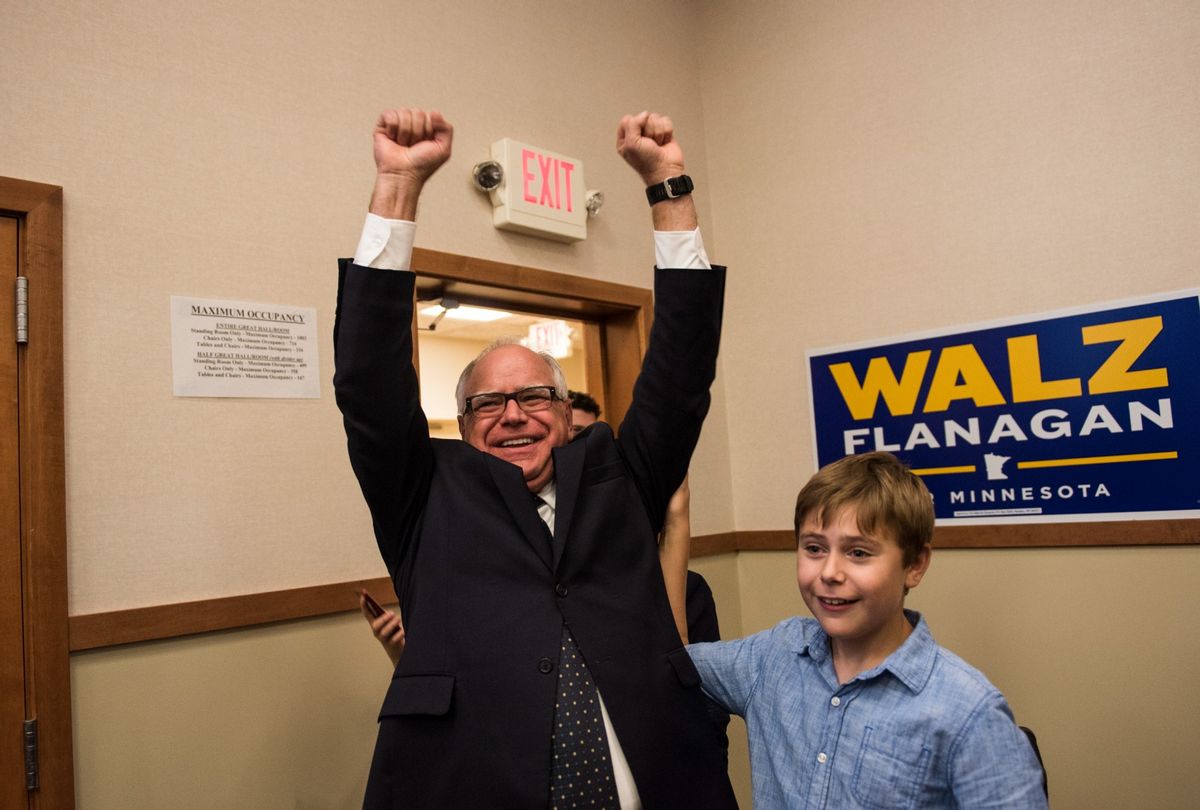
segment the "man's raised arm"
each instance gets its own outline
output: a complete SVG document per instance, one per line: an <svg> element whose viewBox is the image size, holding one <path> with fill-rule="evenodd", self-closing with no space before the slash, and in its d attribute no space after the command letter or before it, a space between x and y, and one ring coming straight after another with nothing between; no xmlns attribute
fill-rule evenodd
<svg viewBox="0 0 1200 810"><path fill-rule="evenodd" d="M687 177L683 151L669 116L644 112L623 117L618 125L616 147L619 154L633 168L645 186L653 221L656 259L654 323L631 405L617 434L627 461L637 480L655 531L659 531L670 498L682 481L710 403L709 389L715 374L723 305L724 268L714 267L707 259L700 235L691 179Z"/></svg>
<svg viewBox="0 0 1200 810"><path fill-rule="evenodd" d="M373 130L373 150L377 173L367 219L353 263L341 262L335 328L335 395L344 418L350 459L372 515L380 548L389 570L395 573L412 527L419 516L432 464L427 423L420 407L416 377L413 365L412 316L413 274L387 271L409 269L417 202L424 184L450 156L453 129L438 112L407 108L382 112Z"/></svg>

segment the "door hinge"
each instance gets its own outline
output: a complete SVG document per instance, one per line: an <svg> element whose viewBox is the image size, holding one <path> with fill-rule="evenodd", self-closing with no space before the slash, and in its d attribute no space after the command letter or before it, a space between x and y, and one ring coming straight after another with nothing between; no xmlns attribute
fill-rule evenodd
<svg viewBox="0 0 1200 810"><path fill-rule="evenodd" d="M18 276L16 282L16 343L21 344L28 344L28 277Z"/></svg>
<svg viewBox="0 0 1200 810"><path fill-rule="evenodd" d="M37 719L24 720L24 754L26 790L31 791L38 789L38 742Z"/></svg>

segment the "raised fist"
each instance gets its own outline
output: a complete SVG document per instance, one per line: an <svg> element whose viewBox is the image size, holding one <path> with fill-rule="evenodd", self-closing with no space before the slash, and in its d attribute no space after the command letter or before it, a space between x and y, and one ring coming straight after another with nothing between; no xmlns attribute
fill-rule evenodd
<svg viewBox="0 0 1200 810"><path fill-rule="evenodd" d="M683 153L674 136L673 124L670 118L664 115L644 111L636 115L626 115L619 122L617 137L617 150L624 159L642 178L646 185L658 184L667 178L685 173Z"/></svg>
<svg viewBox="0 0 1200 810"><path fill-rule="evenodd" d="M373 132L374 156L378 173L422 184L450 157L454 129L437 110L427 111L414 108L400 108L385 111L380 115Z"/></svg>

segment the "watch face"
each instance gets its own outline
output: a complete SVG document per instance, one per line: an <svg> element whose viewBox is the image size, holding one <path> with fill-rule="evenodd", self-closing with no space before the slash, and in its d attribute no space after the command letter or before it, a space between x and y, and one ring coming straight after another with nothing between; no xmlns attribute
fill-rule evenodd
<svg viewBox="0 0 1200 810"><path fill-rule="evenodd" d="M670 184L670 188L672 196L677 196L687 194L693 190L693 185L690 177L686 175L680 175L680 176L669 178L666 182Z"/></svg>

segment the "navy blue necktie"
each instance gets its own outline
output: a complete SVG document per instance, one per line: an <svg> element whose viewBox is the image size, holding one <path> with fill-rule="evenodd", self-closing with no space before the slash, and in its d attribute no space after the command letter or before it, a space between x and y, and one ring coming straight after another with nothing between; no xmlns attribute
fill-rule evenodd
<svg viewBox="0 0 1200 810"><path fill-rule="evenodd" d="M556 700L552 733L552 749L550 799L550 810L568 810L572 808L597 808L601 810L619 810L619 803L605 729L599 703L599 696L583 658L565 621L562 630ZM548 542L553 542L548 526L542 520ZM541 506L542 499L534 495L535 505Z"/></svg>

